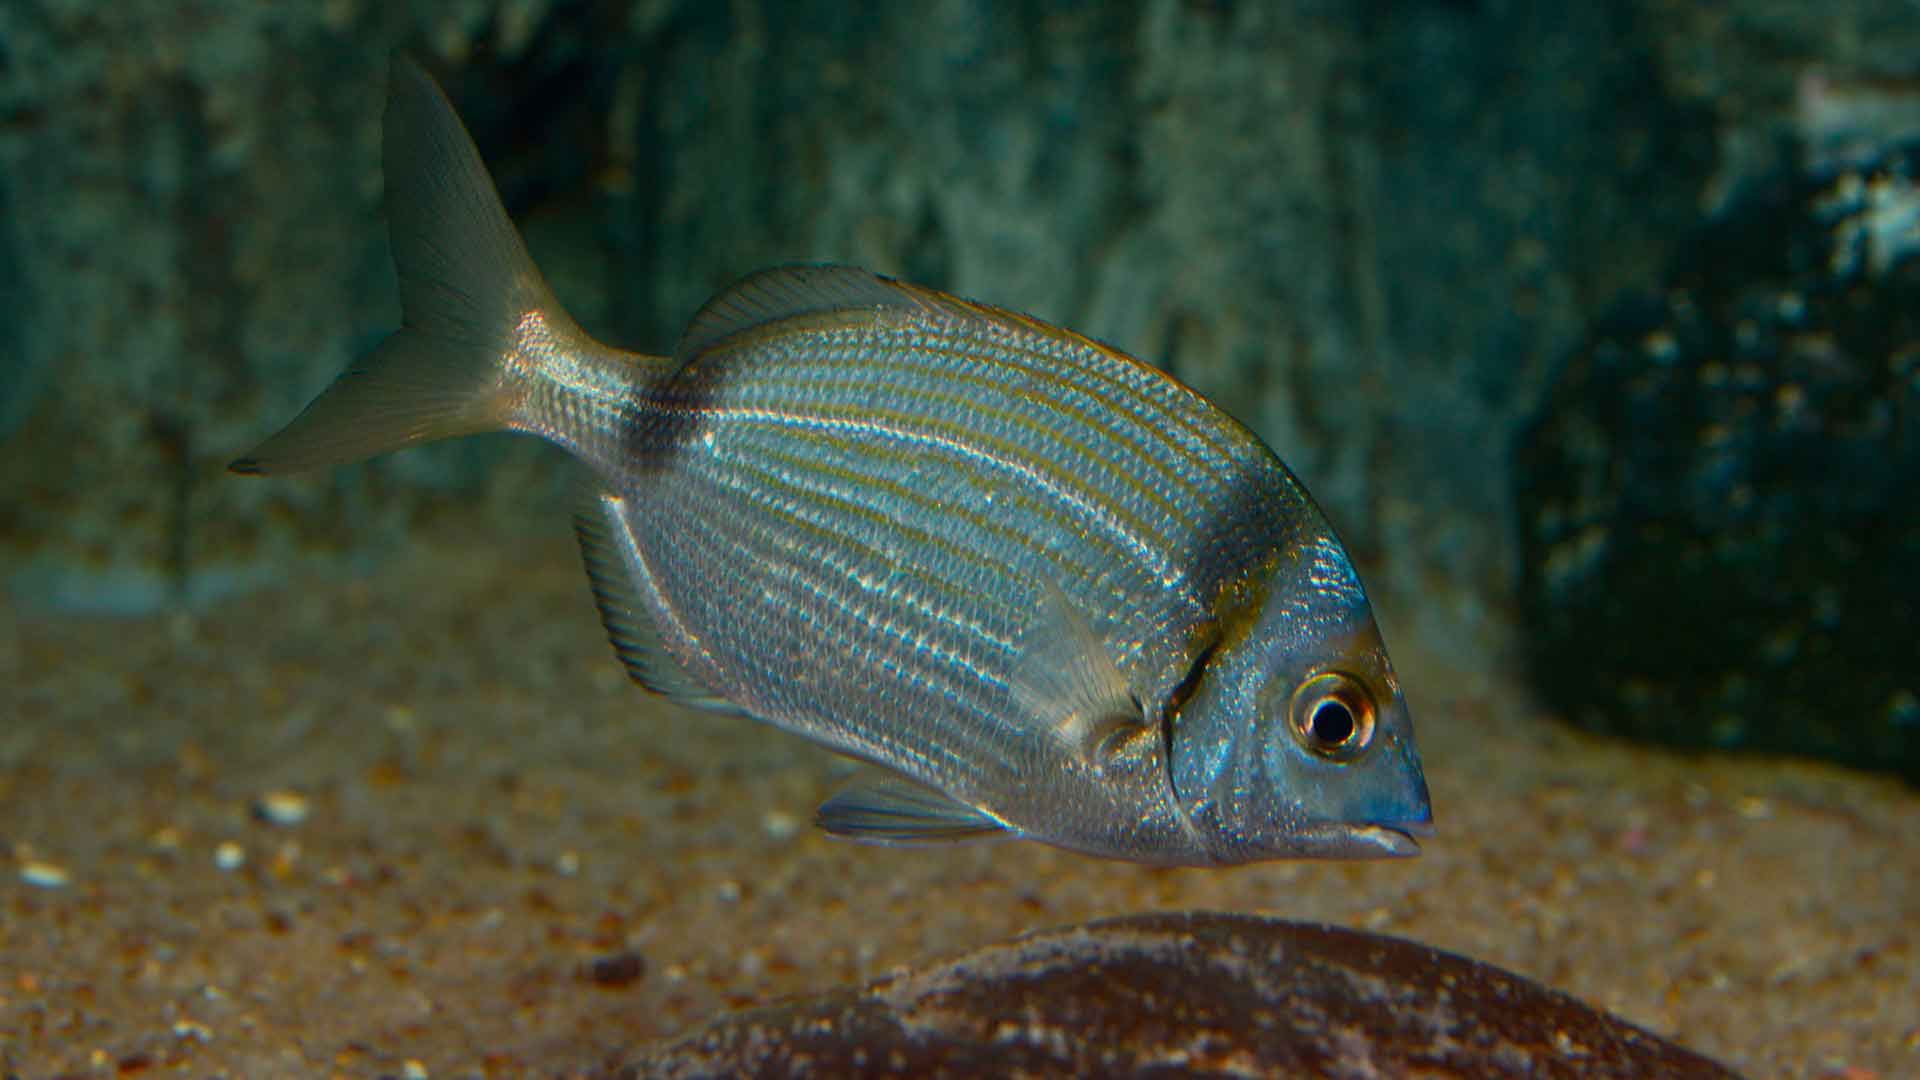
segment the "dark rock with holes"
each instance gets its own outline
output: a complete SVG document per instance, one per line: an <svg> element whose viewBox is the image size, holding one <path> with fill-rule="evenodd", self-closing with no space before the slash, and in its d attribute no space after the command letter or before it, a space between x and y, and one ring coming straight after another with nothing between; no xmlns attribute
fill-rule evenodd
<svg viewBox="0 0 1920 1080"><path fill-rule="evenodd" d="M1169 1076L1726 1077L1734 1075L1708 1060L1573 999L1496 968L1400 939L1332 927L1226 914L1160 914L1129 917L1043 932L871 984L728 1017L610 1070L607 1075L656 1078L727 1076L951 1077L990 1075Z"/></svg>
<svg viewBox="0 0 1920 1080"><path fill-rule="evenodd" d="M1920 365L1920 145L1764 190L1709 228L1679 261L1660 295L1628 304L1572 355L1519 448L1517 497L1523 556L1522 597L1533 676L1546 699L1585 727L1690 746L1796 752L1920 776Z"/></svg>

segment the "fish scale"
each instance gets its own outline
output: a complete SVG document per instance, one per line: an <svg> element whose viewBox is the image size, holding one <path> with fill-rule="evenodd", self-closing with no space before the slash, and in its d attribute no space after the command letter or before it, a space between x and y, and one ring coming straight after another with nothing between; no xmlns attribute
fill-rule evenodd
<svg viewBox="0 0 1920 1080"><path fill-rule="evenodd" d="M565 314L527 255L456 115L424 71L397 61L385 125L390 237L401 284L404 326L234 469L257 474L329 465L442 438L500 429L541 436L585 463L593 496L575 519L595 603L624 667L642 687L694 708L744 715L881 767L887 777L853 786L820 806L819 824L838 836L900 844L1016 835L1095 855L1169 864L1219 864L1274 858L1412 855L1432 820L1407 708L1357 575L1312 498L1262 442L1187 386L1123 353L1037 319L847 267L791 267L755 273L714 297L692 320L672 358L627 352L593 341Z"/></svg>
<svg viewBox="0 0 1920 1080"><path fill-rule="evenodd" d="M1168 439L1156 424L1170 424L1189 437L1196 429L1184 410L1168 406L1164 396L1191 397L1159 377L1131 378L1127 361L1092 345L1067 345L980 319L965 321L949 317L916 320L911 326L859 327L855 347L841 347L820 331L794 332L779 342L777 360L772 348L754 357L756 387L770 389L789 363L804 366L815 380L838 375L850 389L863 393L878 385L935 386L967 383L1034 407L1027 414L1050 420L1068 415L1116 436L1133 452L1127 464L1156 470L1188 492L1207 479L1203 463L1216 464L1226 456L1218 443L1206 447L1213 456L1211 463L1194 455L1193 447ZM766 339L766 334L743 335L746 348ZM1121 435L1108 424L1131 423L1133 430ZM1159 406L1152 416L1134 410L1151 402ZM1171 395L1147 395L1147 389L1175 392ZM794 399L775 397L775 403L790 405ZM1005 314L982 308L982 315ZM1139 492L1153 498L1151 487ZM724 358L724 343L715 350ZM981 403L962 394L960 400ZM1042 394L1050 389L1069 393Z"/></svg>
<svg viewBox="0 0 1920 1080"><path fill-rule="evenodd" d="M754 398L779 404L802 400L820 404L862 405L891 390L894 408L906 408L925 418L965 416L985 406L1016 415L1004 424L1041 424L1027 433L1053 446L1024 445L1022 449L1040 452L1038 460L1053 460L1070 453L1108 468L1152 470L1170 490L1164 494L1143 482L1128 490L1133 500L1147 500L1164 512L1173 512L1175 498L1193 498L1202 479L1179 468L1192 465L1132 417L1114 411L1111 402L1095 398L1041 368L1016 362L1024 351L1016 341L982 342L955 326L931 322L908 333L864 333L858 347L847 348L813 333L778 365L759 355L746 361L754 368ZM1123 430L1118 424L1130 421L1136 430ZM803 385L785 384L794 377Z"/></svg>
<svg viewBox="0 0 1920 1080"><path fill-rule="evenodd" d="M813 368L843 368L842 352L858 353L886 373L905 366L861 342L846 350L819 349L817 341L802 354L788 347L773 360L735 349L727 360L752 369L752 377L719 392L718 400L702 409L695 441L716 440L706 453L683 454L684 480L699 481L711 470L728 483L773 457L792 464L796 482L815 467L844 469L865 484L855 496L863 513L850 513L816 498L813 524L872 549L926 549L906 535L907 528L931 529L943 544L965 551L964 557L924 560L908 570L950 594L958 590L942 580L960 562L999 569L997 579L982 573L965 584L974 605L986 608L975 620L1003 625L1036 567L1062 573L1062 585L1094 622L1161 629L1201 619L1202 599L1192 591L1167 588L1166 577L1204 579L1169 560L1164 552L1191 546L1192 521L1202 520L1205 507L1196 500L1186 514L1160 513L1150 537L1130 536L1101 512L1140 491L1097 461L1076 469L1056 466L1058 447L1010 442L992 428L980 434L999 440L991 452L968 442L958 398L950 412L933 414L915 426L872 423L858 455L833 455L820 444L817 416L830 414L852 425L868 414L909 415L893 381L881 376L865 388L845 380L808 395L806 410L776 407L765 388L771 383L809 384ZM982 461L995 462L1009 488L1033 473L1045 478L1002 493L1002 498L1028 498L1073 528L1052 528L1036 514L1024 529L981 534L960 514L979 487L980 470L964 464ZM897 470L910 461L909 476L923 489L956 493L943 516L922 505L902 508L869 479L890 466ZM1117 562L1115 556L1147 546L1160 556L1151 567ZM875 576L894 568L862 551L842 555ZM926 428L937 425L950 437L940 452L926 449ZM717 512L706 498L693 498L691 513L751 513L749 507ZM1179 676L1171 667L1146 679L1150 694ZM644 514L661 533L685 527L667 516ZM939 373L921 368L913 372L920 387L939 381ZM705 573L677 577L695 591ZM933 340L945 327L930 324L921 337ZM789 512L807 509L794 500L781 501ZM961 374L979 381L987 365ZM760 495L775 485L761 484L748 489ZM1095 546L1092 538L1109 534L1106 546ZM1020 552L1009 550L1012 540L1026 545ZM727 385L725 374L709 377Z"/></svg>
<svg viewBox="0 0 1920 1080"><path fill-rule="evenodd" d="M683 585L667 593L666 602L710 642L719 643L736 667L719 677L799 723L829 731L835 742L856 737L843 729L847 713L826 705L869 698L875 690L872 664L903 666L915 677L883 682L931 722L896 729L888 750L932 757L942 753L931 735L953 737L954 725L934 723L939 713L971 708L973 722L995 723L1005 717L992 708L1005 700L992 683L964 676L943 678L942 665L924 653L903 664L911 636L922 636L935 643L935 652L975 654L982 636L949 629L933 618L913 618L898 589L861 587L855 579L862 570L876 578L886 565L843 543L836 547L821 533L800 534L765 512L778 504L759 484L749 489L764 501L739 505L723 501L743 475L722 470L709 498L673 501L695 504L677 513L669 506L636 501L634 519L665 536L691 536L728 529L737 545L670 543L675 559L657 569L660 579ZM844 653L856 640L869 664L814 670L801 700L792 700L790 671L766 659ZM766 568L743 579L759 586L742 589L743 597L704 585L743 566ZM751 625L751 640L725 627ZM982 657L979 666L991 668L992 657Z"/></svg>

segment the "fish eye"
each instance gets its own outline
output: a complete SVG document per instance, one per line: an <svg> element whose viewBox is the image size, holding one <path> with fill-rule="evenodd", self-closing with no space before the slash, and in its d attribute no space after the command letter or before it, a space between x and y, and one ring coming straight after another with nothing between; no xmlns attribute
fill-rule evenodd
<svg viewBox="0 0 1920 1080"><path fill-rule="evenodd" d="M1372 742L1375 724L1375 709L1372 696L1358 678L1339 672L1325 672L1306 681L1294 693L1290 707L1290 728L1296 741L1314 754L1336 761L1348 761L1360 755Z"/></svg>

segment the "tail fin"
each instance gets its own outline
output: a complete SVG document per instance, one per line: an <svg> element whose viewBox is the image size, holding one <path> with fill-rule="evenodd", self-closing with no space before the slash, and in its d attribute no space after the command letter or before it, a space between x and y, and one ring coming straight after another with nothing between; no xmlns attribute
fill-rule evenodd
<svg viewBox="0 0 1920 1080"><path fill-rule="evenodd" d="M287 472L343 463L435 440L512 427L514 406L526 390L519 354L527 312L541 312L546 337L579 333L553 297L503 208L475 146L445 95L417 63L397 55L392 66L383 141L390 242L398 272L404 325L371 354L347 370L285 428L229 467L239 473Z"/></svg>

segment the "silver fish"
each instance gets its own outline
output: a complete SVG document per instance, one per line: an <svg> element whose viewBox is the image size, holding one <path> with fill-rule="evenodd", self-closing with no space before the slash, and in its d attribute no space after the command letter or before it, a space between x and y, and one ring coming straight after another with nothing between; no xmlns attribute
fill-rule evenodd
<svg viewBox="0 0 1920 1080"><path fill-rule="evenodd" d="M384 128L390 236L404 307L404 326L233 470L264 474L336 464L441 438L501 429L537 434L588 466L597 492L576 523L597 605L620 658L639 685L689 706L746 715L890 770L890 778L836 794L817 813L829 833L882 842L923 842L1011 834L1097 855L1161 864L1231 864L1269 858L1413 855L1432 818L1408 711L1354 566L1309 494L1259 439L1180 382L1118 351L1033 318L854 269L822 266L764 270L720 293L697 314L671 357L627 353L592 340L566 315L533 264L452 107L422 69L403 59L395 63Z"/></svg>

